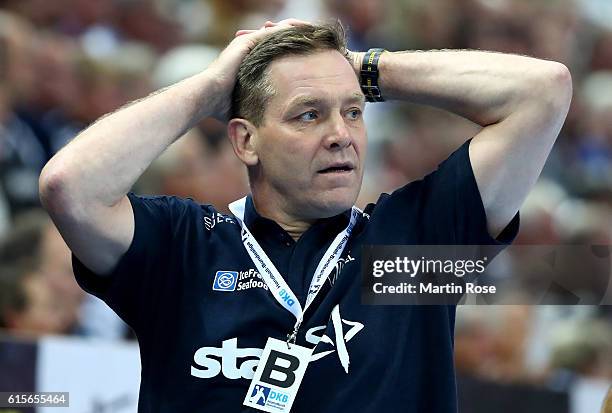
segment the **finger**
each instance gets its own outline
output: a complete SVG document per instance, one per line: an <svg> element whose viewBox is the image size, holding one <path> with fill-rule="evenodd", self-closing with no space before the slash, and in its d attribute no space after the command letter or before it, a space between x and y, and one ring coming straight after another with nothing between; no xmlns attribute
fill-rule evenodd
<svg viewBox="0 0 612 413"><path fill-rule="evenodd" d="M243 35L252 33L258 31L256 30L238 30L235 35L235 37L241 36Z"/></svg>
<svg viewBox="0 0 612 413"><path fill-rule="evenodd" d="M288 18L278 22L266 21L263 26L258 29L252 30L242 29L236 32L236 36L239 33L244 34L251 33L260 30L264 30L267 28L271 28L281 26L309 25L312 23L305 21L293 18Z"/></svg>
<svg viewBox="0 0 612 413"><path fill-rule="evenodd" d="M300 25L311 25L311 23L309 22L293 18L290 18L279 21L277 24L280 25L293 25L291 26Z"/></svg>

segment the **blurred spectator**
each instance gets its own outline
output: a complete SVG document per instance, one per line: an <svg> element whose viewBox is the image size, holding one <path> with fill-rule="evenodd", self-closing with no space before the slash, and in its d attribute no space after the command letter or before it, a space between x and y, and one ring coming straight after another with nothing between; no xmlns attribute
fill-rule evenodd
<svg viewBox="0 0 612 413"><path fill-rule="evenodd" d="M590 321L570 322L558 326L552 334L552 353L550 364L553 373L564 372L586 377L602 379L612 381L612 328L609 323L602 320L594 320Z"/></svg>
<svg viewBox="0 0 612 413"><path fill-rule="evenodd" d="M59 296L54 295L44 276L36 271L35 267L31 262L21 261L12 268L6 267L0 268L0 328L5 329L9 332L18 335L65 334L70 330L71 318L62 304Z"/></svg>
<svg viewBox="0 0 612 413"><path fill-rule="evenodd" d="M27 286L26 292L32 294L32 302L42 294L39 290L44 289L44 295L41 299L41 303L53 302L55 306L63 311L62 324L62 333L67 333L76 327L79 307L84 295L76 283L72 275L69 250L46 214L41 210L31 210L18 216L11 231L2 241L0 245L0 262L4 265L16 268L16 274L9 279L16 293Z"/></svg>
<svg viewBox="0 0 612 413"><path fill-rule="evenodd" d="M248 182L245 169L235 156L231 145L225 134L224 128L214 130L214 121L209 122L199 129L192 130L175 143L158 159L153 163L136 184L148 193L168 194L184 197L190 197L202 203L212 204L220 211L229 213L228 204L248 193ZM204 128L208 128L209 132L204 132Z"/></svg>
<svg viewBox="0 0 612 413"><path fill-rule="evenodd" d="M528 306L515 306L506 305L497 307L488 307L483 309L479 306L458 306L455 339L455 363L458 374L505 382L516 382L527 379L523 361L531 311Z"/></svg>
<svg viewBox="0 0 612 413"><path fill-rule="evenodd" d="M116 25L119 32L124 39L146 43L153 47L158 52L163 52L168 50L177 45L181 42L181 33L178 25L171 19L159 13L159 9L156 6L156 2L148 0L120 0L114 2ZM88 0L77 0L85 4L96 3Z"/></svg>
<svg viewBox="0 0 612 413"><path fill-rule="evenodd" d="M127 328L100 300L85 294L77 284L72 274L71 254L56 228L43 210L31 210L17 217L11 231L0 243L0 265L3 269L0 280L5 286L3 298L7 312L0 313L0 318L5 319L6 327L16 332L25 329L32 333L80 334L117 337L126 335ZM107 327L108 331L101 332L98 327L101 323ZM47 317L56 319L51 321Z"/></svg>
<svg viewBox="0 0 612 413"><path fill-rule="evenodd" d="M189 39L193 41L198 41L221 48L225 47L233 38L237 30L244 28L253 28L262 26L266 20L273 20L283 10L287 0L190 0L181 3L177 12L178 17L186 31Z"/></svg>
<svg viewBox="0 0 612 413"><path fill-rule="evenodd" d="M612 327L609 320L599 320L595 319L578 322L567 322L559 324L552 332L552 354L550 362L550 369L549 386L569 392L573 413L587 413L598 410L612 382Z"/></svg>
<svg viewBox="0 0 612 413"><path fill-rule="evenodd" d="M19 115L15 110L16 105L33 92L32 81L34 77L29 64L31 30L27 23L11 15L0 12L0 50L3 58L0 64L0 189L11 217L22 209L38 205L38 175L47 158L44 148L33 130Z"/></svg>
<svg viewBox="0 0 612 413"><path fill-rule="evenodd" d="M386 7L388 7L388 2L382 2L375 0L327 0L328 11L331 15L340 19L348 28L349 40L348 45L349 49L356 50L366 50L372 47L378 47L383 41L383 31L385 27ZM387 44L384 46L390 49L393 48L391 44Z"/></svg>
<svg viewBox="0 0 612 413"><path fill-rule="evenodd" d="M34 131L45 151L45 156L47 160L69 141L78 131L83 126L79 123L74 108L81 102L82 97L76 65L78 53L77 44L72 40L56 34L45 34L38 37L32 49L32 62L35 78L33 84L36 93L29 96L18 106L19 115Z"/></svg>
<svg viewBox="0 0 612 413"><path fill-rule="evenodd" d="M122 44L111 52L103 56L95 57L82 56L78 63L78 77L82 93L80 100L72 100L71 111L72 115L81 122L81 128L94 121L105 114L113 111L131 101L145 96L152 91L151 80L151 75L157 56L154 50L145 43L135 42L128 42Z"/></svg>

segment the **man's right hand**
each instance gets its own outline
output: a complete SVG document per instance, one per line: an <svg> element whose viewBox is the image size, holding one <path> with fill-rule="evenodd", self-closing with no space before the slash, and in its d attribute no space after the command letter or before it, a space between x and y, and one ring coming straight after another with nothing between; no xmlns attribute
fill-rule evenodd
<svg viewBox="0 0 612 413"><path fill-rule="evenodd" d="M234 88L240 65L248 53L264 38L271 33L293 26L311 24L305 21L291 18L276 22L267 21L261 28L253 30L241 30L237 31L235 37L212 64L208 67L207 71L216 82L219 99L216 100L219 106L214 112L214 116L220 119L227 120L229 116L229 112L231 103L231 95Z"/></svg>

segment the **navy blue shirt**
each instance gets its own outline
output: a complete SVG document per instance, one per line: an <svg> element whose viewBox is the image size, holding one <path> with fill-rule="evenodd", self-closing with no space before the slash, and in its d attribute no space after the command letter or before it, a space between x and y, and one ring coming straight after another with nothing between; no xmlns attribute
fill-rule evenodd
<svg viewBox="0 0 612 413"><path fill-rule="evenodd" d="M239 224L232 217L219 213L211 206L173 197L141 197L129 194L135 217L135 232L132 244L110 276L96 276L74 257L73 262L76 278L83 288L104 300L135 330L140 346L142 373L138 412L245 412L253 410L242 405L248 386L268 337L285 340L296 319L275 300L263 282L242 243ZM510 243L518 229L518 214L496 241L488 235L484 209L472 171L467 141L433 172L421 180L409 184L367 206L328 281L306 313L296 342L315 350L291 412L409 412L448 413L457 411L453 355L453 336L455 312L454 306L361 306L361 246L371 244L469 244L476 245ZM244 221L303 305L315 268L335 236L347 225L350 211L315 223L295 242L278 224L258 215L249 197ZM216 273L235 274L235 281L225 291L215 284ZM338 305L343 333L337 334L329 315ZM345 344L348 361L343 367L339 355L339 339Z"/></svg>

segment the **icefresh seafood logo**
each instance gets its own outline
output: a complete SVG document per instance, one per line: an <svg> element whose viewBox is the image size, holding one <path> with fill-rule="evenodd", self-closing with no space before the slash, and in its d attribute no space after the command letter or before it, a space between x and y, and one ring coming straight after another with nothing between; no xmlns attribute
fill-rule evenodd
<svg viewBox="0 0 612 413"><path fill-rule="evenodd" d="M215 277L212 290L217 291L235 291L238 277L238 272L234 271L217 271Z"/></svg>

